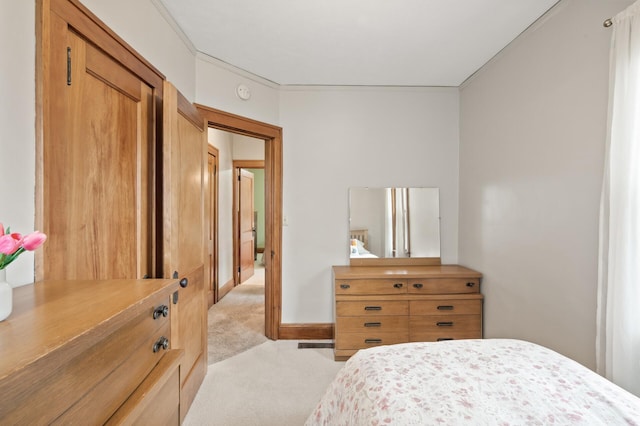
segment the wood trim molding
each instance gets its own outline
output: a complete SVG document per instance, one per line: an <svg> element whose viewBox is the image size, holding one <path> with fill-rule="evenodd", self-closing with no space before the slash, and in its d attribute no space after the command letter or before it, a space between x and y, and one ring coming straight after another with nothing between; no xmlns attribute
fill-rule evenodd
<svg viewBox="0 0 640 426"><path fill-rule="evenodd" d="M201 114L208 119L210 127L216 128L234 133L255 137L261 139L269 138L268 139L281 138L282 128L266 123L244 117L209 107L196 103L193 104L199 109Z"/></svg>
<svg viewBox="0 0 640 426"><path fill-rule="evenodd" d="M218 291L216 303L218 302L227 294L234 288L234 283L233 279L231 279L219 288Z"/></svg>
<svg viewBox="0 0 640 426"><path fill-rule="evenodd" d="M282 190L283 186L282 175L283 166L282 143L282 128L198 104L194 104L210 127L263 140L265 141L265 241L265 287L265 335L271 339L278 339L280 330L282 306Z"/></svg>
<svg viewBox="0 0 640 426"><path fill-rule="evenodd" d="M204 122L201 116L198 111L195 107L183 94L178 91L178 101L177 99L179 113L182 115L199 129L202 131L205 131Z"/></svg>
<svg viewBox="0 0 640 426"><path fill-rule="evenodd" d="M438 257L425 258L415 257L413 258L350 258L350 265L353 266L436 266L441 265L441 259Z"/></svg>
<svg viewBox="0 0 640 426"><path fill-rule="evenodd" d="M233 160L233 167L236 168L243 168L248 169L246 168L264 169L265 165L265 161L263 160Z"/></svg>
<svg viewBox="0 0 640 426"><path fill-rule="evenodd" d="M279 338L285 340L322 340L333 339L334 331L334 323L309 323L305 324L280 324Z"/></svg>

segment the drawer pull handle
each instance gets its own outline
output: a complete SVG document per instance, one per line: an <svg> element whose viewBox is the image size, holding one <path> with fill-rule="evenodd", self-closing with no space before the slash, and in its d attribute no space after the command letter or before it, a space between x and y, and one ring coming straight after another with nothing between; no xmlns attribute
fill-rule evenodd
<svg viewBox="0 0 640 426"><path fill-rule="evenodd" d="M381 311L382 309L382 307L380 306L365 306L364 309L366 311Z"/></svg>
<svg viewBox="0 0 640 426"><path fill-rule="evenodd" d="M381 323L379 322L367 322L363 324L365 325L363 326L368 327L381 327Z"/></svg>
<svg viewBox="0 0 640 426"><path fill-rule="evenodd" d="M185 277L179 281L179 285L183 288L186 288L188 285L188 279Z"/></svg>
<svg viewBox="0 0 640 426"><path fill-rule="evenodd" d="M413 287L417 289L423 288L423 284L421 283L415 283L414 282Z"/></svg>
<svg viewBox="0 0 640 426"><path fill-rule="evenodd" d="M153 352L156 353L160 350L163 349L165 350L169 348L169 341L166 337L162 336L163 337L159 338L153 346Z"/></svg>
<svg viewBox="0 0 640 426"><path fill-rule="evenodd" d="M447 322L438 322L435 324L439 327L450 327L454 325L455 324L451 321Z"/></svg>
<svg viewBox="0 0 640 426"><path fill-rule="evenodd" d="M403 287L403 284L401 283L396 283L392 285L394 286L392 287L399 289Z"/></svg>
<svg viewBox="0 0 640 426"><path fill-rule="evenodd" d="M471 287L470 288L475 286L475 283L473 282L467 282L466 285L467 287Z"/></svg>
<svg viewBox="0 0 640 426"><path fill-rule="evenodd" d="M350 285L348 284L341 284L340 287L341 289L345 289L345 290L350 288Z"/></svg>
<svg viewBox="0 0 640 426"><path fill-rule="evenodd" d="M439 305L438 307L437 305L437 310L453 310L454 308L454 306L450 305Z"/></svg>
<svg viewBox="0 0 640 426"><path fill-rule="evenodd" d="M160 316L167 317L169 313L169 307L165 305L161 305L154 309L153 314L153 318L154 320L159 318Z"/></svg>
<svg viewBox="0 0 640 426"><path fill-rule="evenodd" d="M446 337L442 338L438 338L437 340L438 342L442 341L453 340L455 339L449 337Z"/></svg>
<svg viewBox="0 0 640 426"><path fill-rule="evenodd" d="M382 343L382 339L365 339L365 343L368 344Z"/></svg>

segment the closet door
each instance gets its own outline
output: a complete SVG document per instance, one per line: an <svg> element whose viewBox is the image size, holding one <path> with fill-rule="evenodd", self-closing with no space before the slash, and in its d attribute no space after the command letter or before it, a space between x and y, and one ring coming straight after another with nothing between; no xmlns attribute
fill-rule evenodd
<svg viewBox="0 0 640 426"><path fill-rule="evenodd" d="M51 14L44 14L49 32L43 36L42 58L39 73L42 78L41 97L42 137L39 148L37 218L39 226L49 237L37 259L37 279L99 279L140 278L153 275L153 235L154 201L151 169L155 147L154 84L130 70L140 66L140 62L120 45L106 43L105 32L92 21L70 12L73 7L64 2L52 2ZM113 46L109 54L97 46ZM113 59L119 56L123 62Z"/></svg>
<svg viewBox="0 0 640 426"><path fill-rule="evenodd" d="M176 320L172 324L172 347L184 349L185 353L181 367L181 418L185 415L205 375L207 366L207 326L205 280L206 257L207 221L205 214L207 167L207 143L205 122L196 109L169 83L165 81L163 105L163 206L164 276L180 278L179 302L173 306Z"/></svg>
<svg viewBox="0 0 640 426"><path fill-rule="evenodd" d="M244 169L239 169L238 203L239 253L239 280L238 284L242 283L254 275L255 243L255 237L254 233L255 229L254 216L254 174Z"/></svg>

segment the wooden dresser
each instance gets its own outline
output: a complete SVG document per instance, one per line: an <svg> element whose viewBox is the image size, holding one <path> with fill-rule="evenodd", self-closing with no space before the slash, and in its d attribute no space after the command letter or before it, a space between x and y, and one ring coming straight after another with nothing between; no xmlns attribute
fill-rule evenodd
<svg viewBox="0 0 640 426"><path fill-rule="evenodd" d="M14 309L8 319L0 324L0 424L133 424L178 425L180 421L180 365L183 351L172 349L171 336L173 308L179 280L148 280L62 281L47 281L14 289Z"/></svg>
<svg viewBox="0 0 640 426"><path fill-rule="evenodd" d="M333 266L333 284L335 305L334 314L334 355L336 360L346 360L360 349L381 345L421 341L435 341L471 338L482 338L482 311L483 297L480 293L481 273L461 266L453 265L423 266Z"/></svg>

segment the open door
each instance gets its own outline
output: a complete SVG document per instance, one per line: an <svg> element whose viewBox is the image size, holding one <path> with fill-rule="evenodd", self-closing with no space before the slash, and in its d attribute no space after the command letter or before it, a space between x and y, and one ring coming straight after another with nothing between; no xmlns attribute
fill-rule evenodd
<svg viewBox="0 0 640 426"><path fill-rule="evenodd" d="M254 219L254 174L244 169L240 169L239 176L238 212L239 234L239 283L243 282L254 275L255 228Z"/></svg>
<svg viewBox="0 0 640 426"><path fill-rule="evenodd" d="M207 260L209 267L207 283L207 296L208 308L218 301L218 176L217 176L219 152L215 147L208 145L208 175L206 195L206 204L208 223Z"/></svg>
<svg viewBox="0 0 640 426"><path fill-rule="evenodd" d="M169 83L165 81L163 104L163 237L163 276L169 278L178 278L180 282L179 292L172 307L171 348L184 350L184 356L180 368L180 418L183 419L206 373L207 365L207 323L205 287L205 278L208 274L208 264L205 260L207 233L205 210L207 170L207 138L205 122L193 105Z"/></svg>

